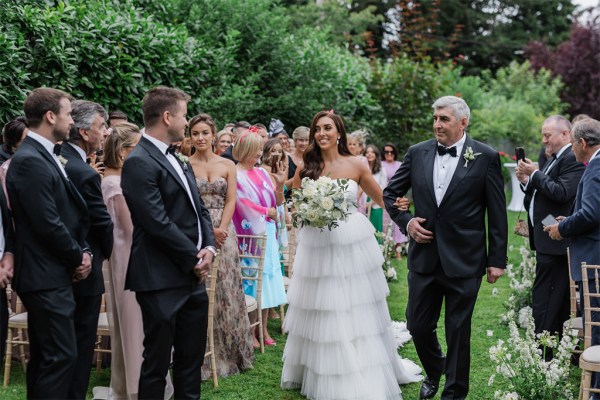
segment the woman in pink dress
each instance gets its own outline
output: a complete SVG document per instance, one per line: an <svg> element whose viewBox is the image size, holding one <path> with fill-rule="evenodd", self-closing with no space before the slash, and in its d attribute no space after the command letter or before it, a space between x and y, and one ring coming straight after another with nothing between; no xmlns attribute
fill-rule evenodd
<svg viewBox="0 0 600 400"><path fill-rule="evenodd" d="M388 183L401 165L401 162L397 161L398 153L395 145L388 143L383 146L383 152L382 150L384 161L380 164L386 173ZM393 227L393 238L396 245L396 250L399 255L398 246L408 241L407 237L402 233L397 225L393 222L391 220L388 213L384 209L383 220L383 231L387 233L389 224L391 223Z"/></svg>
<svg viewBox="0 0 600 400"><path fill-rule="evenodd" d="M124 290L125 280L131 247L133 227L130 214L120 186L122 165L124 160L135 147L141 136L139 128L131 123L123 122L113 127L113 131L105 140L104 153L105 174L101 184L103 198L114 225L114 244L110 259L105 262L106 303L111 337L111 379L108 399L137 400L138 385L142 361L143 343L144 336L141 312L134 292ZM173 392L170 377L167 375L167 387L165 391L165 399L171 398Z"/></svg>

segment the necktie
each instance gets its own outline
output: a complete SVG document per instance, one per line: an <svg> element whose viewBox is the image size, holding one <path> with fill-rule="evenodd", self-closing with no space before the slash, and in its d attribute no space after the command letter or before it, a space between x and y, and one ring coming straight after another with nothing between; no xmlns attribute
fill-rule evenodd
<svg viewBox="0 0 600 400"><path fill-rule="evenodd" d="M439 155L442 156L446 154L448 154L452 157L457 157L457 153L456 146L453 146L448 148L444 146L440 145L439 144L437 149Z"/></svg>
<svg viewBox="0 0 600 400"><path fill-rule="evenodd" d="M54 155L59 156L61 152L61 145L60 143L56 143L53 150Z"/></svg>
<svg viewBox="0 0 600 400"><path fill-rule="evenodd" d="M165 153L165 154L169 155L167 154L175 155L176 151L178 147L177 145L171 144L167 149Z"/></svg>
<svg viewBox="0 0 600 400"><path fill-rule="evenodd" d="M546 174L556 159L556 154L552 154L552 155L547 161L542 172L545 174Z"/></svg>

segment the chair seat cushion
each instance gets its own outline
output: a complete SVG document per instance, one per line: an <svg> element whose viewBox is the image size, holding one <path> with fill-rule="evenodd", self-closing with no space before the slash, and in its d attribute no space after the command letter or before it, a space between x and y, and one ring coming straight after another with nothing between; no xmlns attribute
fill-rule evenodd
<svg viewBox="0 0 600 400"><path fill-rule="evenodd" d="M585 361L591 363L600 363L600 345L595 345L597 346L591 346L586 349L585 350L581 355L581 358Z"/></svg>
<svg viewBox="0 0 600 400"><path fill-rule="evenodd" d="M287 290L289 286L290 282L291 281L289 277L285 276L283 276L283 282L285 290Z"/></svg>
<svg viewBox="0 0 600 400"><path fill-rule="evenodd" d="M255 298L246 294L245 297L247 312L251 312L257 309L257 302Z"/></svg>
<svg viewBox="0 0 600 400"><path fill-rule="evenodd" d="M109 327L107 316L107 313L104 312L99 314L98 325L98 329L108 329Z"/></svg>
<svg viewBox="0 0 600 400"><path fill-rule="evenodd" d="M27 321L28 313L26 312L22 313L14 314L9 318L9 324L27 324Z"/></svg>

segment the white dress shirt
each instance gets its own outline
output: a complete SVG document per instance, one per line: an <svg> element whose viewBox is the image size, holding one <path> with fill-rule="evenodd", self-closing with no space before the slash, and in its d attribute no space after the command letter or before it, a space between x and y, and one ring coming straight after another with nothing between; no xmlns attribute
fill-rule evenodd
<svg viewBox="0 0 600 400"><path fill-rule="evenodd" d="M42 136L36 133L29 129L27 136L35 140L41 144L48 152L53 158L59 167L64 176L64 177L68 179L68 177L64 168L58 157L54 154L54 150L55 144L49 140Z"/></svg>
<svg viewBox="0 0 600 400"><path fill-rule="evenodd" d="M174 155L166 153L169 146L165 143L145 133L144 132L143 136L156 146L174 168L183 183L189 198L194 209L196 214L198 227L198 238L197 247L199 250L202 242L201 226L199 218L198 210L196 208L195 204L188 181L181 166L177 160Z"/></svg>
<svg viewBox="0 0 600 400"><path fill-rule="evenodd" d="M437 205L439 206L445 194L456 169L460 159L466 138L466 134L463 134L462 138L455 143L447 147L456 147L457 156L453 158L450 154L440 155L439 154L436 147L436 152L433 171L433 181L434 189ZM438 145L444 146L442 145L438 143Z"/></svg>

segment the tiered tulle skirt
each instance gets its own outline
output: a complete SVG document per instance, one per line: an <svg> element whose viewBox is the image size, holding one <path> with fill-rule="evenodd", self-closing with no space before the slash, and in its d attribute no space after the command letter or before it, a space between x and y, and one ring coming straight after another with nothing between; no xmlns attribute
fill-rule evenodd
<svg viewBox="0 0 600 400"><path fill-rule="evenodd" d="M381 266L384 260L374 235L374 228L364 215L355 212L331 231L312 228L302 228L298 234L298 243L291 283L288 290L289 307L284 324L288 337L285 349L281 384L283 388L300 388L302 394L311 399L346 399L367 400L398 399L402 397L398 384L419 380L417 376L405 370L398 357L386 300L389 290Z"/></svg>

